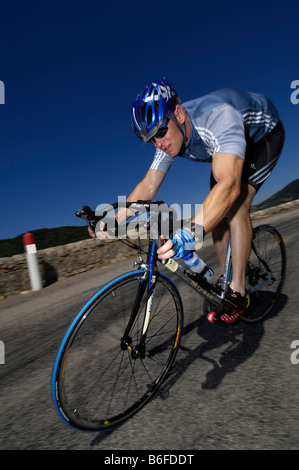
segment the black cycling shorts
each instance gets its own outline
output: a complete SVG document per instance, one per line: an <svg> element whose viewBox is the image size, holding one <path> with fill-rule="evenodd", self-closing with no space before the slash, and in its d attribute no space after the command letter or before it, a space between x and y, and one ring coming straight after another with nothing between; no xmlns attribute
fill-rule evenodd
<svg viewBox="0 0 299 470"><path fill-rule="evenodd" d="M256 143L249 140L247 142L247 146L242 176L242 181L247 183L254 187L258 192L258 190L271 173L277 162L283 146L284 140L284 129L281 122L279 122L272 131L266 135ZM211 174L211 180L210 184L212 188L216 183L212 173Z"/></svg>

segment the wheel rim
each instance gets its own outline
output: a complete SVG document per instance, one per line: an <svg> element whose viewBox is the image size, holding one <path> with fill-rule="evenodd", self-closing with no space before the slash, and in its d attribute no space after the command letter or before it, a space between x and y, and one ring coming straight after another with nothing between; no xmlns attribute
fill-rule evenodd
<svg viewBox="0 0 299 470"><path fill-rule="evenodd" d="M163 379L175 357L182 329L182 312L174 288L169 280L160 277L157 283L150 322L148 330L145 356L138 351L138 345L145 308L144 298L139 309L140 315L136 319L127 344L123 344L121 340L141 278L140 274L117 283L116 290L112 287L89 307L76 328L76 334L71 335L64 352L59 370L58 400L61 412L70 425L83 430L97 430L106 429L123 421L141 408L151 397Z"/></svg>

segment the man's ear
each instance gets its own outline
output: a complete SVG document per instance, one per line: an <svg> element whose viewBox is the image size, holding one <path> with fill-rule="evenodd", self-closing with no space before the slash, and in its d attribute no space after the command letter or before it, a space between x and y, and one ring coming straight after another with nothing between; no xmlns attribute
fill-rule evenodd
<svg viewBox="0 0 299 470"><path fill-rule="evenodd" d="M174 113L177 120L180 125L184 123L182 122L185 122L185 118L186 118L185 112L181 105L178 104L176 107L175 111Z"/></svg>

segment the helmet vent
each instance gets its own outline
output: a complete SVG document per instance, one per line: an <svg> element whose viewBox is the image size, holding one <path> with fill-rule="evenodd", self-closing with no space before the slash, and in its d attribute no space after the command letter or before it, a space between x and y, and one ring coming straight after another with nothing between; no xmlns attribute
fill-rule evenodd
<svg viewBox="0 0 299 470"><path fill-rule="evenodd" d="M140 110L141 114L141 122L144 122L145 118L146 108L146 103L143 103L141 106Z"/></svg>
<svg viewBox="0 0 299 470"><path fill-rule="evenodd" d="M148 106L147 113L147 124L150 125L151 125L152 121L153 114L152 111L151 106Z"/></svg>
<svg viewBox="0 0 299 470"><path fill-rule="evenodd" d="M157 113L158 115L159 111L159 94L157 90L156 90L154 94L154 103L155 113Z"/></svg>

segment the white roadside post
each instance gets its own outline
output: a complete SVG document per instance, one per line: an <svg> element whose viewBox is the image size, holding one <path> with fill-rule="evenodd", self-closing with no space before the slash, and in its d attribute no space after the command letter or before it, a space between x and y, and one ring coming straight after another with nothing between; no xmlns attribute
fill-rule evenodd
<svg viewBox="0 0 299 470"><path fill-rule="evenodd" d="M25 249L30 281L32 290L36 291L42 289L42 285L40 272L36 247L33 234L29 232L23 235L23 241Z"/></svg>

